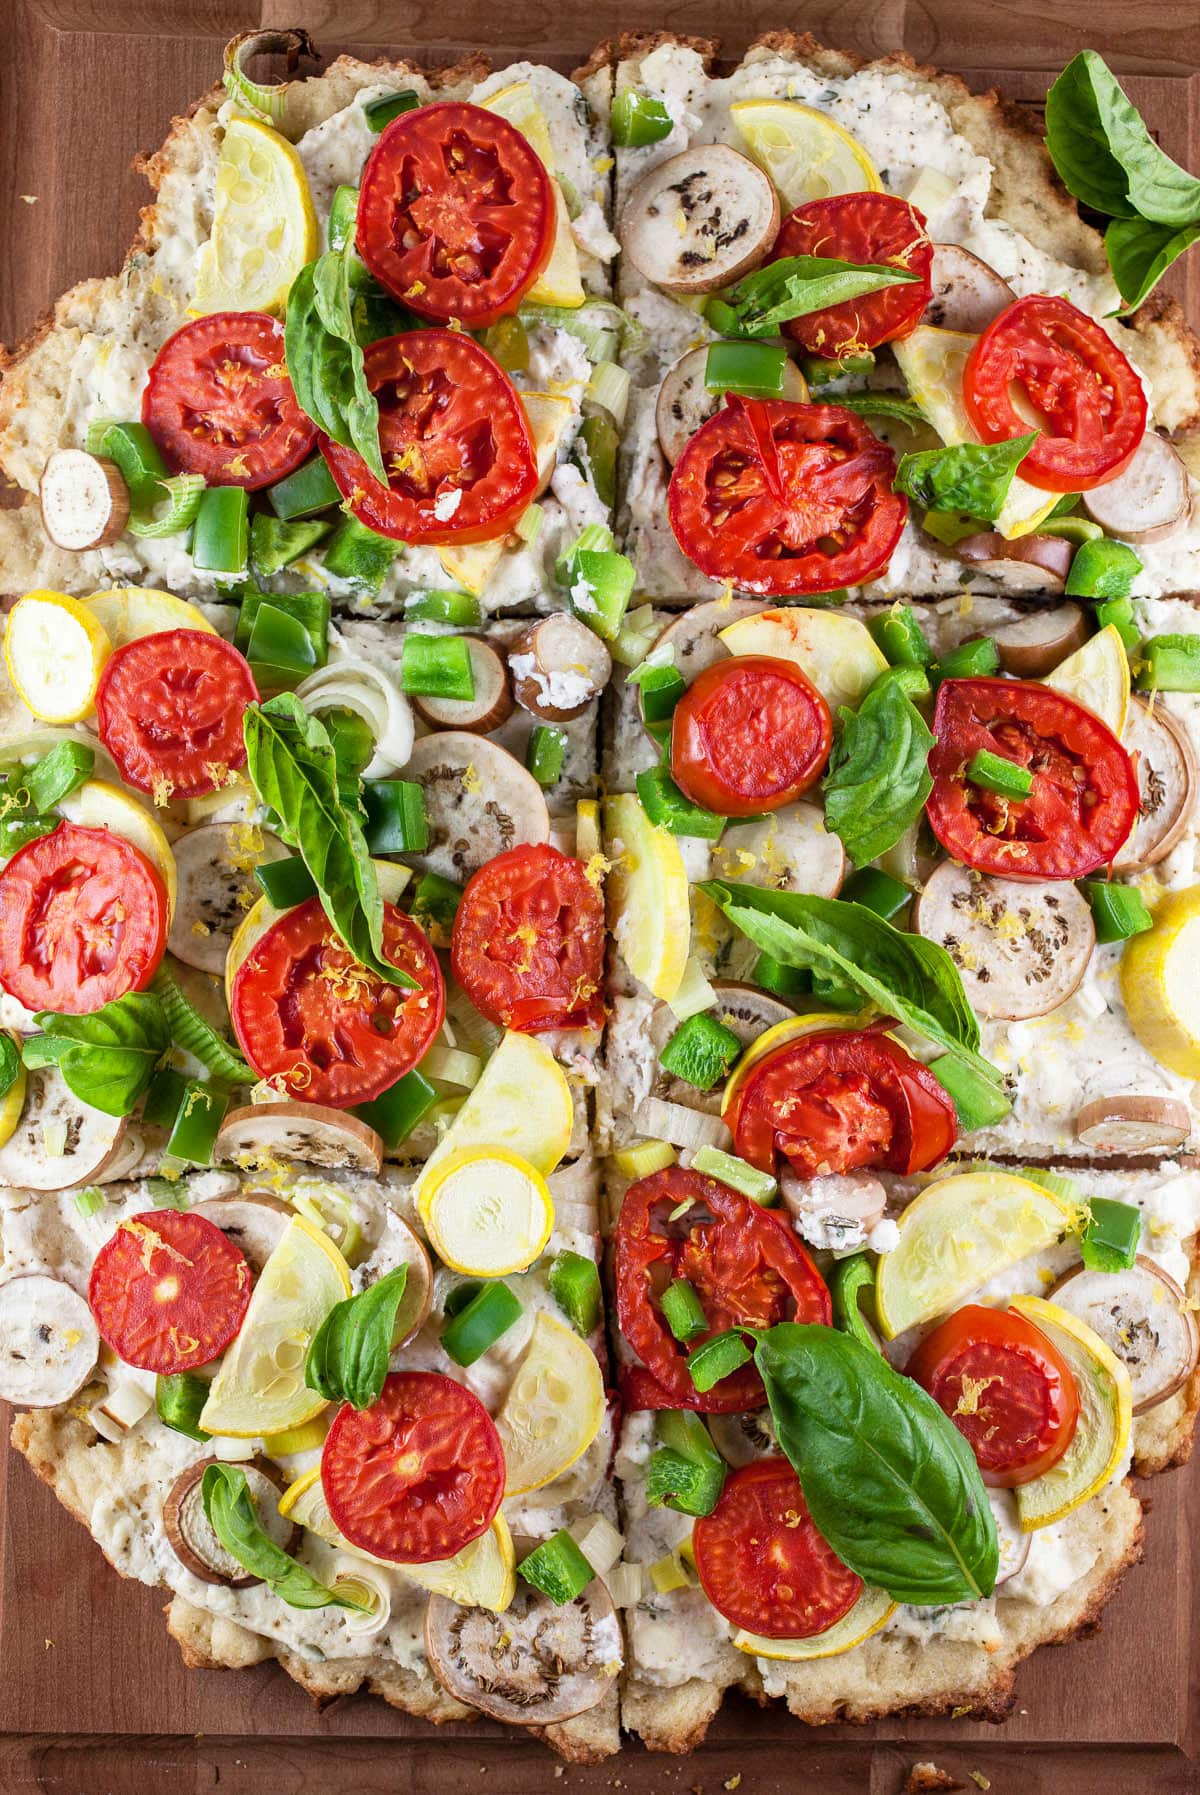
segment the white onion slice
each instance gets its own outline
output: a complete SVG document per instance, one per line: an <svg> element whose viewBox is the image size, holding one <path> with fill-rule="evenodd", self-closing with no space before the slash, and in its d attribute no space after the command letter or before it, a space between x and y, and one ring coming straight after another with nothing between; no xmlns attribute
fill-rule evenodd
<svg viewBox="0 0 1200 1795"><path fill-rule="evenodd" d="M732 1137L729 1130L719 1117L688 1108L683 1105L650 1096L642 1101L633 1119L638 1132L656 1139L663 1139L678 1147L686 1149L709 1145L729 1149L732 1145Z"/></svg>
<svg viewBox="0 0 1200 1795"><path fill-rule="evenodd" d="M296 689L296 695L309 711L318 714L340 707L351 710L368 724L375 738L375 753L362 774L367 778L382 778L403 768L411 756L414 743L414 721L407 697L386 673L360 658L347 655L332 661L305 679Z"/></svg>

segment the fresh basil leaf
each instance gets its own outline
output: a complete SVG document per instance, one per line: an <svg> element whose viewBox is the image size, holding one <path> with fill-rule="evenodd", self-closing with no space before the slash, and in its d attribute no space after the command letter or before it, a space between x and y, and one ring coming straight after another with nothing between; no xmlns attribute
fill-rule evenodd
<svg viewBox="0 0 1200 1795"><path fill-rule="evenodd" d="M329 251L300 271L289 290L285 322L285 355L292 386L301 407L334 441L356 450L377 480L387 482L380 444L378 407L366 381L363 351L357 333L349 270L352 243L339 251Z"/></svg>
<svg viewBox="0 0 1200 1795"><path fill-rule="evenodd" d="M926 763L934 739L919 711L894 680L883 678L868 691L857 712L843 707L839 712L840 728L824 783L826 826L837 835L856 866L863 867L893 847L907 828L920 814L933 786Z"/></svg>
<svg viewBox="0 0 1200 1795"><path fill-rule="evenodd" d="M1102 58L1094 50L1085 50L1071 60L1050 89L1045 106L1047 148L1062 180L1074 197L1109 218L1146 220L1175 228L1200 222L1200 181L1175 162L1155 143L1137 111Z"/></svg>
<svg viewBox="0 0 1200 1795"><path fill-rule="evenodd" d="M348 1400L355 1409L369 1408L379 1399L387 1374L397 1315L404 1292L408 1266L400 1265L363 1291L335 1305L322 1322L309 1347L304 1371L305 1385L331 1401Z"/></svg>
<svg viewBox="0 0 1200 1795"><path fill-rule="evenodd" d="M17 1080L20 1070L22 1059L21 1053L14 1038L6 1029L0 1032L0 1097L5 1096Z"/></svg>
<svg viewBox="0 0 1200 1795"><path fill-rule="evenodd" d="M734 314L737 335L764 334L783 322L919 278L914 272L891 265L857 264L830 258L801 255L780 258L740 280L724 297Z"/></svg>
<svg viewBox="0 0 1200 1795"><path fill-rule="evenodd" d="M291 693L282 693L262 704L247 706L244 722L248 774L262 802L275 813L283 840L298 851L315 882L325 913L351 954L384 981L415 989L416 981L383 957L383 906L360 820L343 802L339 791L336 758L325 726Z"/></svg>
<svg viewBox="0 0 1200 1795"><path fill-rule="evenodd" d="M890 417L906 423L914 429L927 428L929 422L919 405L911 397L883 391L867 391L831 396L830 402L860 415Z"/></svg>
<svg viewBox="0 0 1200 1795"><path fill-rule="evenodd" d="M884 1357L848 1334L827 1326L783 1323L759 1335L754 1360L763 1379L779 1444L797 1472L814 1523L835 1552L868 1583L886 1590L897 1602L931 1607L989 1596L994 1587L998 1566L998 1542L993 1514L971 1447L938 1405L918 1384L893 1370Z"/></svg>
<svg viewBox="0 0 1200 1795"><path fill-rule="evenodd" d="M1137 309L1176 259L1200 238L1200 220L1178 227L1141 219L1116 219L1109 224L1105 233L1105 249L1113 276L1124 302L1123 311L1127 313Z"/></svg>
<svg viewBox="0 0 1200 1795"><path fill-rule="evenodd" d="M1034 430L1023 436L993 445L962 444L902 456L893 483L895 490L906 494L928 511L957 511L985 521L995 521L999 516L1018 468L1040 434Z"/></svg>
<svg viewBox="0 0 1200 1795"><path fill-rule="evenodd" d="M159 998L151 992L130 992L88 1015L39 1014L36 1019L43 1033L26 1039L21 1053L27 1067L34 1068L56 1063L68 1087L80 1100L110 1115L125 1116L134 1108L171 1043L170 1030Z"/></svg>
<svg viewBox="0 0 1200 1795"><path fill-rule="evenodd" d="M309 1570L271 1540L260 1523L244 1470L231 1463L212 1463L205 1469L200 1488L205 1514L220 1544L247 1572L263 1581L279 1599L299 1609L315 1609L334 1605L366 1613L366 1605L321 1583Z"/></svg>

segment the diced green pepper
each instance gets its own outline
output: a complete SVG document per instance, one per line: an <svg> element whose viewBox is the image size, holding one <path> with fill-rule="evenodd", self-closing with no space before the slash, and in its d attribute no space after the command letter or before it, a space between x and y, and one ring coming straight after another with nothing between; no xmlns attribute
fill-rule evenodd
<svg viewBox="0 0 1200 1795"><path fill-rule="evenodd" d="M663 1289L660 1299L662 1313L674 1338L685 1343L709 1331L709 1323L694 1287L687 1279L676 1279Z"/></svg>
<svg viewBox="0 0 1200 1795"><path fill-rule="evenodd" d="M714 1336L697 1347L688 1355L686 1362L694 1387L701 1393L706 1393L718 1383L751 1360L752 1355L741 1334L733 1329Z"/></svg>
<svg viewBox="0 0 1200 1795"><path fill-rule="evenodd" d="M29 795L29 806L37 812L49 812L92 776L95 764L95 750L80 741L63 740L33 765L21 772L20 778Z"/></svg>
<svg viewBox="0 0 1200 1795"><path fill-rule="evenodd" d="M148 1125L172 1129L178 1116L189 1082L186 1076L174 1067L166 1066L156 1071L150 1082L143 1104L142 1119Z"/></svg>
<svg viewBox="0 0 1200 1795"><path fill-rule="evenodd" d="M266 497L277 518L288 521L306 518L341 503L341 495L327 463L322 455L318 454L267 490Z"/></svg>
<svg viewBox="0 0 1200 1795"><path fill-rule="evenodd" d="M363 716L347 707L337 706L320 713L320 719L326 730L333 748L339 778L352 780L360 776L374 756L376 745L375 736L371 726Z"/></svg>
<svg viewBox="0 0 1200 1795"><path fill-rule="evenodd" d="M574 1601L595 1577L594 1570L567 1529L563 1528L534 1549L518 1566L522 1578L559 1606Z"/></svg>
<svg viewBox="0 0 1200 1795"><path fill-rule="evenodd" d="M461 636L444 637L417 633L405 637L402 651L401 684L406 694L467 702L475 696L475 683L468 642Z"/></svg>
<svg viewBox="0 0 1200 1795"><path fill-rule="evenodd" d="M566 747L567 737L561 729L546 725L536 725L531 732L527 748L526 761L527 768L539 785L546 788L554 785L561 776Z"/></svg>
<svg viewBox="0 0 1200 1795"><path fill-rule="evenodd" d="M642 714L648 731L660 742L669 738L671 721L676 707L686 688L686 682L674 666L646 667L636 682L640 688Z"/></svg>
<svg viewBox="0 0 1200 1795"><path fill-rule="evenodd" d="M1081 543L1072 559L1064 589L1066 596L1104 599L1125 598L1130 595L1133 582L1143 565L1134 550L1125 543L1102 538Z"/></svg>
<svg viewBox="0 0 1200 1795"><path fill-rule="evenodd" d="M204 1379L190 1372L157 1375L155 1391L155 1407L158 1418L169 1428L199 1442L204 1442L213 1437L199 1425L199 1418L210 1394L210 1384Z"/></svg>
<svg viewBox="0 0 1200 1795"><path fill-rule="evenodd" d="M765 954L760 954L750 974L753 983L785 1000L810 994L812 989L812 977L808 969L790 967Z"/></svg>
<svg viewBox="0 0 1200 1795"><path fill-rule="evenodd" d="M312 638L299 619L274 603L263 599L257 607L245 655L261 685L274 688L289 688L297 684L317 667L317 657Z"/></svg>
<svg viewBox="0 0 1200 1795"><path fill-rule="evenodd" d="M970 783L982 789L1011 800L1024 800L1033 790L1033 772L1027 767L984 748L975 752L967 766L966 777Z"/></svg>
<svg viewBox="0 0 1200 1795"><path fill-rule="evenodd" d="M297 906L316 894L316 884L303 859L297 855L259 864L255 869L255 878L271 905L278 910L286 910Z"/></svg>
<svg viewBox="0 0 1200 1795"><path fill-rule="evenodd" d="M709 345L705 367L705 386L712 393L732 392L750 397L768 399L782 397L788 358L786 349L781 345L760 342L719 340Z"/></svg>
<svg viewBox="0 0 1200 1795"><path fill-rule="evenodd" d="M552 1261L548 1277L549 1289L577 1332L585 1338L591 1335L600 1323L602 1310L601 1288L598 1268L593 1260L571 1250L563 1250Z"/></svg>
<svg viewBox="0 0 1200 1795"><path fill-rule="evenodd" d="M948 678L977 678L994 676L1000 669L1000 656L996 643L990 638L985 637L966 642L951 650L935 664L931 671L931 678L935 685Z"/></svg>
<svg viewBox="0 0 1200 1795"><path fill-rule="evenodd" d="M523 1310L520 1301L503 1281L488 1281L463 1307L455 1313L442 1331L441 1343L448 1356L458 1365L465 1368L476 1362L519 1320Z"/></svg>
<svg viewBox="0 0 1200 1795"><path fill-rule="evenodd" d="M893 666L929 667L934 659L933 651L911 607L898 602L888 612L871 620L868 627L876 643Z"/></svg>
<svg viewBox="0 0 1200 1795"><path fill-rule="evenodd" d="M874 1291L875 1269L870 1256L864 1252L835 1262L829 1275L829 1285L835 1326L876 1351L880 1350L878 1339L862 1313L861 1298L864 1291Z"/></svg>
<svg viewBox="0 0 1200 1795"><path fill-rule="evenodd" d="M1165 634L1148 639L1141 647L1141 662L1135 683L1141 690L1191 692L1200 691L1200 638L1175 634Z"/></svg>
<svg viewBox="0 0 1200 1795"><path fill-rule="evenodd" d="M579 439L586 457L587 467L583 471L589 471L598 497L605 507L611 509L616 503L616 473L619 433L611 416L605 411L593 411L583 418L579 433Z"/></svg>
<svg viewBox="0 0 1200 1795"><path fill-rule="evenodd" d="M1132 600L1125 598L1104 601L1096 606L1095 613L1097 628L1102 629L1111 626L1117 629L1125 648L1127 657L1132 665L1139 654L1142 640L1140 631L1135 623Z"/></svg>
<svg viewBox="0 0 1200 1795"><path fill-rule="evenodd" d="M341 251L348 242L353 243L356 235L359 189L354 185L341 184L335 189L328 216L328 236L329 246L332 250Z"/></svg>
<svg viewBox="0 0 1200 1795"><path fill-rule="evenodd" d="M922 667L910 664L893 665L876 677L868 691L868 697L886 685L896 685L911 702L918 705L931 697L930 674Z"/></svg>
<svg viewBox="0 0 1200 1795"><path fill-rule="evenodd" d="M256 575L262 578L269 578L305 554L325 538L332 526L329 522L317 519L283 519L261 511L252 517L250 527L250 563Z"/></svg>
<svg viewBox="0 0 1200 1795"><path fill-rule="evenodd" d="M373 133L380 134L397 117L419 107L421 103L419 95L413 90L403 90L376 97L364 103L363 110L366 121Z"/></svg>
<svg viewBox="0 0 1200 1795"><path fill-rule="evenodd" d="M642 94L631 88L626 88L617 93L611 105L610 126L611 140L617 147L640 147L659 141L669 135L672 129L672 120L663 102L653 96Z"/></svg>
<svg viewBox="0 0 1200 1795"><path fill-rule="evenodd" d="M702 1090L708 1090L727 1074L742 1052L742 1044L736 1035L723 1024L703 1012L689 1018L672 1034L659 1055L659 1062L664 1070Z"/></svg>
<svg viewBox="0 0 1200 1795"><path fill-rule="evenodd" d="M440 946L435 931L443 936L448 944L463 892L461 887L440 874L426 873L417 881L410 914Z"/></svg>
<svg viewBox="0 0 1200 1795"><path fill-rule="evenodd" d="M1135 1260L1140 1240L1142 1217L1138 1207L1110 1199L1092 1198L1088 1202L1089 1217L1082 1234L1080 1248L1084 1265L1092 1270L1111 1273L1130 1268Z"/></svg>
<svg viewBox="0 0 1200 1795"><path fill-rule="evenodd" d="M1105 944L1127 939L1153 927L1153 917L1137 887L1099 879L1084 879L1079 881L1079 887L1091 907L1097 942Z"/></svg>
<svg viewBox="0 0 1200 1795"><path fill-rule="evenodd" d="M760 1206L770 1207L778 1196L778 1181L769 1173L764 1172L741 1158L727 1153L712 1145L702 1145L693 1155L691 1169L724 1182Z"/></svg>
<svg viewBox="0 0 1200 1795"><path fill-rule="evenodd" d="M377 1132L388 1150L393 1150L410 1136L429 1112L440 1100L439 1093L418 1068L414 1068L400 1078L377 1098L353 1108L351 1112Z"/></svg>
<svg viewBox="0 0 1200 1795"><path fill-rule="evenodd" d="M930 1061L929 1069L950 1096L954 1104L960 1133L969 1133L996 1123L1009 1113L1012 1105L997 1087L956 1056L947 1054Z"/></svg>
<svg viewBox="0 0 1200 1795"><path fill-rule="evenodd" d="M338 527L331 541L323 551L323 561L327 573L375 593L379 591L394 560L404 545L371 529L352 516L347 516Z"/></svg>
<svg viewBox="0 0 1200 1795"><path fill-rule="evenodd" d="M249 494L242 487L209 487L201 497L192 539L192 560L197 569L230 575L242 575L247 571L249 547Z"/></svg>
<svg viewBox="0 0 1200 1795"><path fill-rule="evenodd" d="M475 628L483 621L483 610L478 598L466 593L453 590L431 590L411 595L405 600L405 618L409 621L424 621L444 623L459 628Z"/></svg>
<svg viewBox="0 0 1200 1795"><path fill-rule="evenodd" d="M294 629L276 622L258 640L270 650L277 639L284 654L294 644L296 661L305 660L306 670L325 665L328 653L328 632L331 610L329 597L321 592L279 593L265 594L252 585L244 589L234 637L235 646L252 661L257 659L252 645L261 610L266 607L277 614L281 613L304 632L311 646L311 659L307 659Z"/></svg>
<svg viewBox="0 0 1200 1795"><path fill-rule="evenodd" d="M188 1080L175 1123L166 1146L166 1153L176 1159L200 1165L210 1164L216 1137L229 1105L229 1095L212 1084L198 1080Z"/></svg>
<svg viewBox="0 0 1200 1795"><path fill-rule="evenodd" d="M665 765L660 765L637 774L635 781L638 797L650 821L674 834L712 840L718 839L726 826L727 819L692 803L675 783Z"/></svg>
<svg viewBox="0 0 1200 1795"><path fill-rule="evenodd" d="M875 867L869 866L858 870L845 882L839 894L841 900L859 904L889 921L903 911L912 902L913 892L903 882Z"/></svg>
<svg viewBox="0 0 1200 1795"><path fill-rule="evenodd" d="M125 423L96 419L89 427L86 442L88 452L112 461L118 468L129 491L132 507L147 511L162 498L161 482L168 476L168 470L158 447L146 426L140 422Z"/></svg>
<svg viewBox="0 0 1200 1795"><path fill-rule="evenodd" d="M430 833L424 793L419 783L399 779L365 780L362 786L362 800L366 815L364 834L367 846L372 854L382 856L412 852L423 852L429 847Z"/></svg>
<svg viewBox="0 0 1200 1795"><path fill-rule="evenodd" d="M711 1512L720 1496L727 1472L726 1464L714 1445L704 1421L692 1411L662 1410L656 1415L656 1431L663 1448L652 1455L647 1472L646 1500L650 1506L665 1506L681 1512L698 1516Z"/></svg>
<svg viewBox="0 0 1200 1795"><path fill-rule="evenodd" d="M810 356L802 358L801 365L806 379L810 387L817 388L831 383L846 376L864 377L874 369L875 359L873 352L866 351L839 359Z"/></svg>

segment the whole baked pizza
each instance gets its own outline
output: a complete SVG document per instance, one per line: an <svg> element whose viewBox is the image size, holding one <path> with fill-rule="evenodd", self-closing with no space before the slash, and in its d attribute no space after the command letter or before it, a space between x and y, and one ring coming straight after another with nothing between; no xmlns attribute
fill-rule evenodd
<svg viewBox="0 0 1200 1795"><path fill-rule="evenodd" d="M606 44L570 79L548 67L318 61L303 32L235 39L223 75L144 166L157 194L121 274L79 286L3 365L0 460L27 502L0 515L4 665L0 710L0 1395L16 1408L12 1440L121 1574L169 1590L168 1624L189 1665L238 1668L271 1657L318 1698L366 1688L419 1717L496 1717L585 1762L617 1752L624 1729L669 1752L697 1744L730 1686L816 1722L912 1712L1004 1716L1020 1659L1089 1625L1142 1547L1142 1507L1130 1481L1186 1460L1197 1408L1200 1281L1200 346L1157 282L1200 230L1200 181L1164 156L1099 56L1076 56L1049 91L1044 140L999 99L899 57L867 64L782 33L721 64L714 44L663 36ZM288 80L257 79L261 51L290 52Z"/></svg>

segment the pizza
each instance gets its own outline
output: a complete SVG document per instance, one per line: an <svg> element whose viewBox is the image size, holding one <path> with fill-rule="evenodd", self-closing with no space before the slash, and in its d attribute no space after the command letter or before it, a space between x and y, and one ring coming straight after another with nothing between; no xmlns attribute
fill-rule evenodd
<svg viewBox="0 0 1200 1795"><path fill-rule="evenodd" d="M299 31L234 39L223 77L144 165L157 193L121 275L77 287L3 365L0 460L26 502L0 514L7 598L0 703L0 1385L16 1446L120 1573L168 1591L168 1626L189 1665L234 1668L272 1658L319 1700L364 1688L430 1721L482 1715L531 1730L568 1760L601 1761L631 1732L655 1750L690 1750L734 1686L814 1723L914 1712L1004 1716L1022 1659L1089 1626L1143 1545L1142 1478L1186 1461L1200 1404L1200 1026L1194 969L1200 930L1200 346L1155 284L1200 214L1200 186L1152 145L1098 57L1076 57L1048 97L1046 149L1002 102L898 57L868 64L780 33L729 67L701 40L626 37L577 70L353 61L296 74L313 47ZM264 86L248 61L282 49L293 78Z"/></svg>

